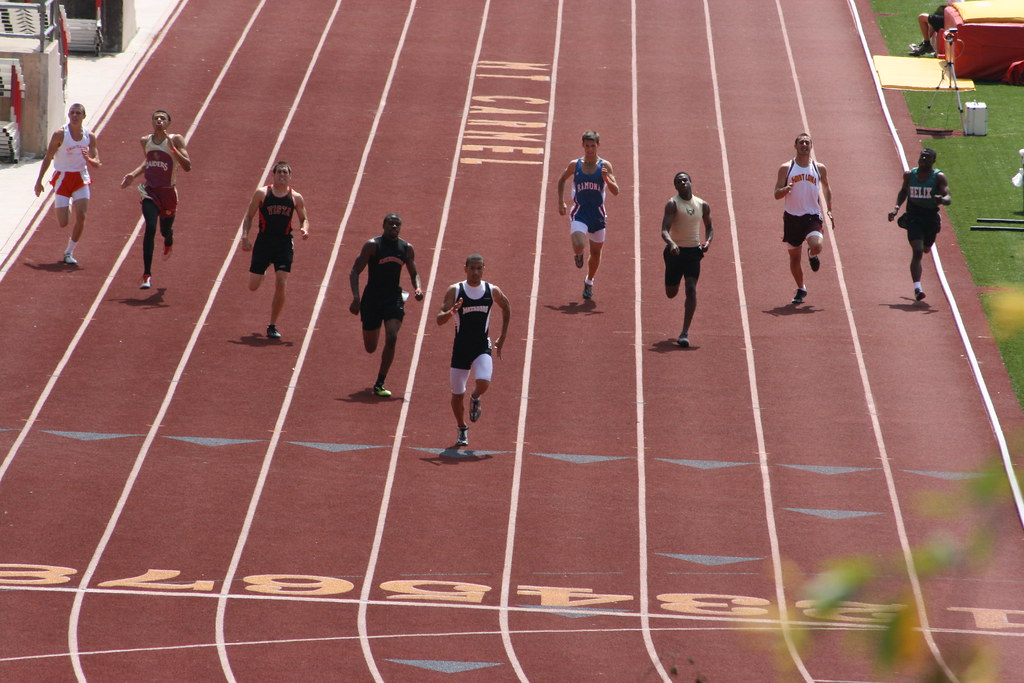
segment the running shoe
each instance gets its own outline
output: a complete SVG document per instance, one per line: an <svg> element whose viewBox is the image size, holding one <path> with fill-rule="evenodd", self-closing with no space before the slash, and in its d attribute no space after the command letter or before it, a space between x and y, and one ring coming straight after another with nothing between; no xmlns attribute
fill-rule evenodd
<svg viewBox="0 0 1024 683"><path fill-rule="evenodd" d="M143 275L140 281L140 289L151 289L151 276L147 274L148 275Z"/></svg>
<svg viewBox="0 0 1024 683"><path fill-rule="evenodd" d="M65 252L63 256L63 263L70 265L78 265L77 260L73 256L71 252Z"/></svg>
<svg viewBox="0 0 1024 683"><path fill-rule="evenodd" d="M791 302L793 304L802 304L807 294L806 289L798 288Z"/></svg>
<svg viewBox="0 0 1024 683"><path fill-rule="evenodd" d="M584 256L581 252L580 254L575 254L574 257L576 267L581 269L584 264Z"/></svg>
<svg viewBox="0 0 1024 683"><path fill-rule="evenodd" d="M463 427L461 425L458 429L458 435L455 446L466 446L469 444L468 437L468 426Z"/></svg>
<svg viewBox="0 0 1024 683"><path fill-rule="evenodd" d="M267 327L266 336L272 339L280 339L282 335L277 329L275 325L272 324Z"/></svg>
<svg viewBox="0 0 1024 683"><path fill-rule="evenodd" d="M925 299L925 293L920 289L916 289L915 292L915 299L918 301Z"/></svg>
<svg viewBox="0 0 1024 683"><path fill-rule="evenodd" d="M469 416L471 422L476 422L480 418L482 411L480 397L471 397Z"/></svg>
<svg viewBox="0 0 1024 683"><path fill-rule="evenodd" d="M584 299L591 299L593 295L593 285L585 283L582 295Z"/></svg>
<svg viewBox="0 0 1024 683"><path fill-rule="evenodd" d="M388 397L392 396L392 392L384 387L383 384L374 385L373 390L374 394L379 397Z"/></svg>
<svg viewBox="0 0 1024 683"><path fill-rule="evenodd" d="M167 261L171 258L172 254L173 246L171 245L165 245L163 252L163 261Z"/></svg>
<svg viewBox="0 0 1024 683"><path fill-rule="evenodd" d="M809 254L809 263L811 268L813 272L818 272L820 265L820 260L818 256Z"/></svg>
<svg viewBox="0 0 1024 683"><path fill-rule="evenodd" d="M685 334L681 334L677 340L677 344L683 348L688 348L689 344L688 335L684 333Z"/></svg>

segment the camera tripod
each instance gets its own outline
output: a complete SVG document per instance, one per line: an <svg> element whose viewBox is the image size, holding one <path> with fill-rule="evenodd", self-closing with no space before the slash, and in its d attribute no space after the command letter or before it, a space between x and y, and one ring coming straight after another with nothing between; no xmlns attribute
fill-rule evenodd
<svg viewBox="0 0 1024 683"><path fill-rule="evenodd" d="M964 110L956 74L955 63L955 53L954 44L957 40L957 29L951 28L946 31L944 36L946 44L945 60L942 61L942 68L939 82L936 86L926 111L930 113L936 97L943 86L948 81L948 89L952 89L955 93L957 107L960 119L960 124L961 131L965 131Z"/></svg>

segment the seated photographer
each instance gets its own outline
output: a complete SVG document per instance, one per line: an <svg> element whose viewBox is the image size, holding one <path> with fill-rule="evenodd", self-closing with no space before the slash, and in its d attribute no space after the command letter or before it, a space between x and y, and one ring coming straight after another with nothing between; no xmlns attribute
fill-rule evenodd
<svg viewBox="0 0 1024 683"><path fill-rule="evenodd" d="M944 11L947 4L941 4L932 14L924 13L918 15L919 26L923 39L921 43L908 45L908 55L913 56L921 56L936 52L938 35L944 29Z"/></svg>

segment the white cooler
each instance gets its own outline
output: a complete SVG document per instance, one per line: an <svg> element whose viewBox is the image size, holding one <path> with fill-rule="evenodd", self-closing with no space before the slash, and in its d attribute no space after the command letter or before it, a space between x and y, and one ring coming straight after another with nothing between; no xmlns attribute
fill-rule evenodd
<svg viewBox="0 0 1024 683"><path fill-rule="evenodd" d="M985 103L981 102L967 102L964 127L964 134L968 135L983 136L987 135L987 107Z"/></svg>

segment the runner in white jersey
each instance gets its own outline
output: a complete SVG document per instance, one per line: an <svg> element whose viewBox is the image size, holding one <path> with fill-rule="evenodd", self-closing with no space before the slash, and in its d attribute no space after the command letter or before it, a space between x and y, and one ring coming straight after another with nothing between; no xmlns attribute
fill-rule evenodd
<svg viewBox="0 0 1024 683"><path fill-rule="evenodd" d="M795 140L796 157L779 166L774 194L775 199L785 199L783 242L787 244L791 273L798 289L792 300L793 305L802 303L807 294L801 263L803 245L806 240L811 271L819 271L823 238L822 227L823 223L820 198L823 194L825 201L825 213L832 219L831 207L832 199L825 166L811 158L812 142L810 134L802 133Z"/></svg>
<svg viewBox="0 0 1024 683"><path fill-rule="evenodd" d="M86 116L85 106L76 102L69 108L67 124L52 134L42 163L34 190L37 197L44 191L43 179L52 162L55 171L50 181L55 191L54 207L58 223L62 228L68 225L73 204L75 221L63 258L64 262L70 265L78 265L73 252L83 234L90 195L90 183L89 166L98 167L102 165L97 151L97 135L86 128L83 123Z"/></svg>

